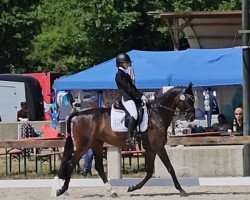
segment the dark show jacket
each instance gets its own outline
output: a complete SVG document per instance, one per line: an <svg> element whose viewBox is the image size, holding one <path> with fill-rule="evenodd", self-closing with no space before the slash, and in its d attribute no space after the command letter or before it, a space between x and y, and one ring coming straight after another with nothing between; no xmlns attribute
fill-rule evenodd
<svg viewBox="0 0 250 200"><path fill-rule="evenodd" d="M19 110L17 113L17 121L20 121L19 118L28 118L28 111L24 110Z"/></svg>
<svg viewBox="0 0 250 200"><path fill-rule="evenodd" d="M129 74L120 69L119 68L117 72L115 78L118 89L118 91L117 100L121 102L122 96L124 100L125 101L132 100L136 102L136 103L141 101L142 94L136 87L133 83L131 78Z"/></svg>

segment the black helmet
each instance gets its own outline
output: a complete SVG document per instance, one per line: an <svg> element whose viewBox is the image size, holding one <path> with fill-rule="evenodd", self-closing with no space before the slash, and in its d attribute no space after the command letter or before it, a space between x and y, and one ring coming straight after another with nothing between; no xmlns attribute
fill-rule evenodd
<svg viewBox="0 0 250 200"><path fill-rule="evenodd" d="M124 53L120 54L116 57L116 66L119 67L121 62L125 62L130 63L132 62L128 54Z"/></svg>

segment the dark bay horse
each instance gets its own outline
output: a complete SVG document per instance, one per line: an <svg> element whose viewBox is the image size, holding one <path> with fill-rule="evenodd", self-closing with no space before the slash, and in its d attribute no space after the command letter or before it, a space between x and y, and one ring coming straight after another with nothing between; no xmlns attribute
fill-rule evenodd
<svg viewBox="0 0 250 200"><path fill-rule="evenodd" d="M63 194L68 188L72 172L75 166L89 148L93 149L95 161L95 168L110 193L110 196L117 197L117 193L112 188L108 181L107 177L104 171L103 160L103 146L104 142L124 149L128 148L126 141L127 133L116 133L111 130L110 114L111 112L110 108L94 108L73 113L69 117L67 121L67 129L68 133L65 145L63 158L62 159L58 175L60 179L64 179L64 183L61 189L57 189L57 196ZM174 170L167 153L164 147L167 142L167 130L173 118L176 108L178 108L180 113L182 113L188 121L193 121L195 116L194 103L194 98L192 90L192 83L186 88L172 88L154 101L149 103L149 125L147 131L142 134L142 144L145 150L145 157L147 165L146 170L146 177L135 186L129 186L128 191L129 192L142 188L147 181L152 177L154 169L154 163L156 154L157 154L171 175L176 189L180 191L180 196L186 196L187 194L182 188L178 181ZM74 145L71 134L71 120L73 123L73 129Z"/></svg>

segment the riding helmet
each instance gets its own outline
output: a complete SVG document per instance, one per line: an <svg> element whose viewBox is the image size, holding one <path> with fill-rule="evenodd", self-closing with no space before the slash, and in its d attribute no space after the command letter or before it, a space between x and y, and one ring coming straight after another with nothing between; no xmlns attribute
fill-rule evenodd
<svg viewBox="0 0 250 200"><path fill-rule="evenodd" d="M128 54L124 53L119 54L116 58L116 66L119 67L120 65L120 63L124 62L131 63L132 62Z"/></svg>

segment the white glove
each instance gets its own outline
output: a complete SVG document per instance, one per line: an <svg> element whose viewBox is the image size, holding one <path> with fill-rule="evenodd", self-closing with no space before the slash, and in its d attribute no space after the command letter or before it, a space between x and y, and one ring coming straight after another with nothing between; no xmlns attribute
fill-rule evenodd
<svg viewBox="0 0 250 200"><path fill-rule="evenodd" d="M143 102L147 101L147 98L144 94L141 98L141 99Z"/></svg>

